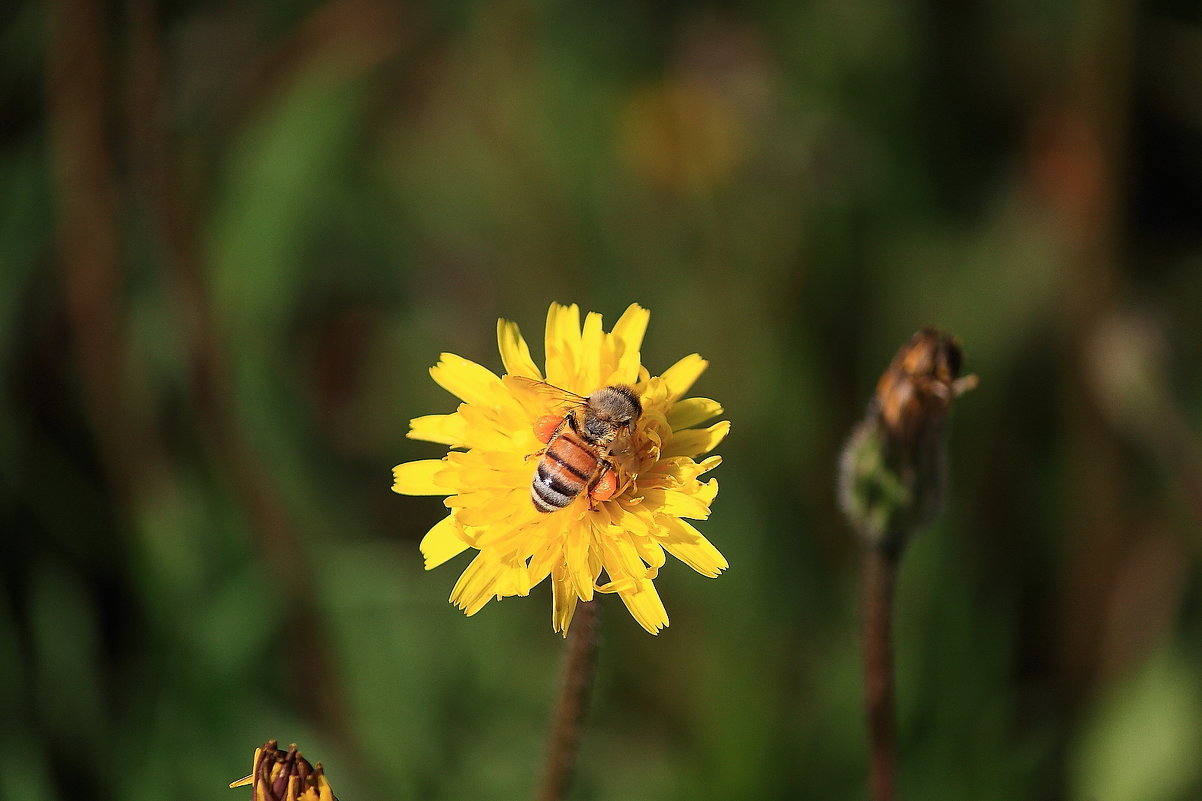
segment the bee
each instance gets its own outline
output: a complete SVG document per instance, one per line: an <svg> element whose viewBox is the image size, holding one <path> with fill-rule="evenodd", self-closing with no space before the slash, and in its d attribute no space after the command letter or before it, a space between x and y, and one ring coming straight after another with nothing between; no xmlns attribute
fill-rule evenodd
<svg viewBox="0 0 1202 801"><path fill-rule="evenodd" d="M619 490L618 464L633 455L633 432L642 414L642 405L634 389L625 385L606 386L584 397L540 381L513 376L522 385L535 391L552 395L572 406L564 414L539 417L534 426L535 435L547 446L542 452L531 483L531 502L539 512L550 513L567 507L584 491L593 502L607 500Z"/></svg>

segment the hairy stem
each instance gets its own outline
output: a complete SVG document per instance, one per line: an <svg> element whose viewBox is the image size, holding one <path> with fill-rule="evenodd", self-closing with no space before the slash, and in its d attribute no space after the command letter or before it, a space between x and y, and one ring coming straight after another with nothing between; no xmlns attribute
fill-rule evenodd
<svg viewBox="0 0 1202 801"><path fill-rule="evenodd" d="M553 719L542 784L537 797L538 801L562 801L566 796L572 776L595 670L597 646L598 603L594 601L578 604L569 630L561 680L560 693Z"/></svg>

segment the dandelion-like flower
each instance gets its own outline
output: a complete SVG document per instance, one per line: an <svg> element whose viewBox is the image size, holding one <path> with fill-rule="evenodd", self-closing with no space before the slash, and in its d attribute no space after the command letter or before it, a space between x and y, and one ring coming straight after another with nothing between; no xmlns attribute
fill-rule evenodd
<svg viewBox="0 0 1202 801"><path fill-rule="evenodd" d="M709 453L729 432L729 421L701 427L724 411L715 400L683 397L708 364L697 353L685 357L656 377L641 365L640 348L651 313L632 303L607 334L599 314L589 313L581 324L578 306L550 305L545 336L545 373L538 369L516 324L498 320L498 344L506 375L500 376L472 361L445 352L431 371L434 381L463 401L454 413L413 418L408 437L450 446L446 457L404 463L394 468L394 492L413 495L443 495L450 514L427 532L420 545L428 571L472 547L478 551L453 588L450 601L472 616L490 600L525 594L550 576L553 629L566 634L578 601L592 601L595 593L617 593L636 620L653 635L668 624L668 615L653 583L668 552L705 576L715 577L728 566L724 557L689 521L707 519L718 481L699 479L722 461ZM611 386L634 398L636 409L621 454L597 447L601 466L593 473L580 469L581 452L566 461L575 462L572 472L588 483L581 492L557 496L551 512L538 508L530 490L541 461L547 460L548 424L575 413L564 392L583 398ZM542 385L564 391L535 392ZM564 489L548 478L545 485ZM579 425L583 413L568 423Z"/></svg>

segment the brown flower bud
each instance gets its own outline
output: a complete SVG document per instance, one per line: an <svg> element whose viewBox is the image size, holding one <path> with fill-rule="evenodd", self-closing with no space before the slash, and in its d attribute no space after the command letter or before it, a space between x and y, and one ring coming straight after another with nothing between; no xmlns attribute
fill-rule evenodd
<svg viewBox="0 0 1202 801"><path fill-rule="evenodd" d="M877 384L874 402L882 424L893 439L911 446L923 439L938 436L952 399L976 386L977 378L974 374L960 379L962 355L959 345L953 338L928 327L916 333L898 352Z"/></svg>
<svg viewBox="0 0 1202 801"><path fill-rule="evenodd" d="M271 740L255 750L251 775L228 785L232 788L250 785L252 789L251 801L337 801L325 777L320 762L315 767L302 757L294 743L286 752L278 749L278 741Z"/></svg>
<svg viewBox="0 0 1202 801"><path fill-rule="evenodd" d="M977 376L960 377L962 354L954 338L930 328L923 328L904 344L880 379L866 415L845 446L840 463L840 501L853 526L871 544L897 554L913 531L929 522L941 503L944 480L944 445L943 428L952 399L977 386Z"/></svg>

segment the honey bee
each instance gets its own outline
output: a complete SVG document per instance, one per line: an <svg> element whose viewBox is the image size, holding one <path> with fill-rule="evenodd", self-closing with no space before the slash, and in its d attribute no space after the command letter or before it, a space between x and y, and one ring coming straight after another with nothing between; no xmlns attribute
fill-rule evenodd
<svg viewBox="0 0 1202 801"><path fill-rule="evenodd" d="M632 387L624 385L606 386L584 397L540 381L519 377L511 377L526 388L556 397L572 406L564 414L540 416L534 427L535 435L547 446L542 452L531 483L531 502L539 512L550 513L567 507L584 491L593 502L607 500L619 490L618 463L633 455L633 432L642 413L641 402Z"/></svg>

